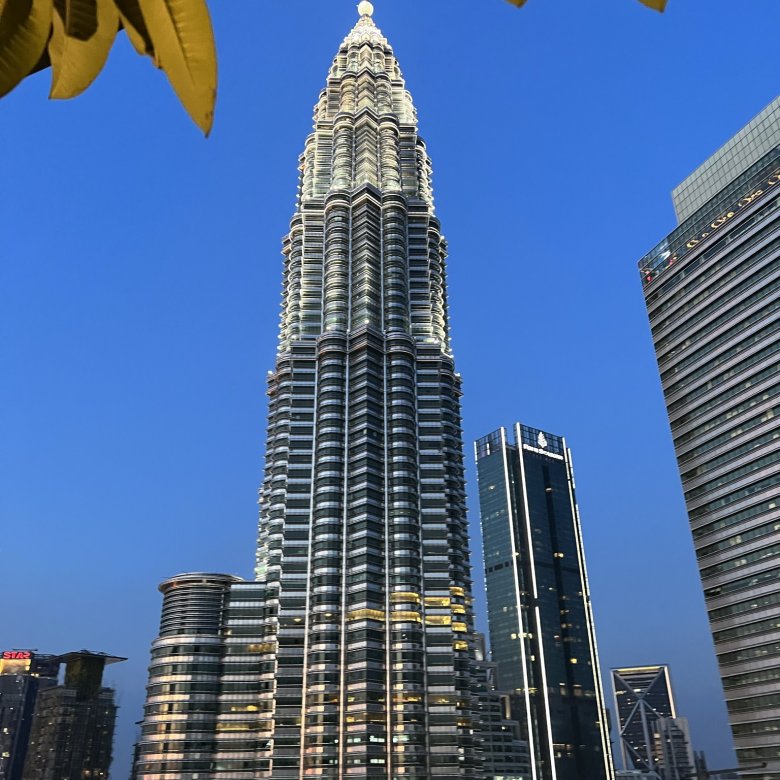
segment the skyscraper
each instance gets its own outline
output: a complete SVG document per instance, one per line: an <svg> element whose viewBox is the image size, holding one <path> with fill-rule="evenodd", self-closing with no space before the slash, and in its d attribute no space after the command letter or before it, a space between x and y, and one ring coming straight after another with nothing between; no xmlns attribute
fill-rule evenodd
<svg viewBox="0 0 780 780"><path fill-rule="evenodd" d="M601 780L612 777L613 771L579 519L570 454L561 437L519 424L515 425L515 442L509 441L504 427L476 441L476 450L492 659L497 665L499 689L514 693L514 717L520 721L531 752L533 780Z"/></svg>
<svg viewBox="0 0 780 780"><path fill-rule="evenodd" d="M624 764L628 768L650 773L657 773L661 780L682 780L695 774L695 762L686 718L677 717L668 666L664 665L621 668L612 670L612 678L621 749Z"/></svg>
<svg viewBox="0 0 780 780"><path fill-rule="evenodd" d="M65 662L64 684L42 690L37 697L22 780L108 780L111 762L117 709L113 690L104 686L102 679L105 665L126 659L81 650L57 657L57 663Z"/></svg>
<svg viewBox="0 0 780 780"><path fill-rule="evenodd" d="M745 777L780 779L780 549L780 361L780 274L780 101L779 97L674 191L680 225L639 263L644 293L713 636L739 761ZM764 762L769 766L751 771L746 767Z"/></svg>
<svg viewBox="0 0 780 780"><path fill-rule="evenodd" d="M0 780L21 780L28 746L35 705L39 692L57 684L59 662L55 656L39 654L28 650L8 650L0 653Z"/></svg>
<svg viewBox="0 0 780 780"><path fill-rule="evenodd" d="M696 766L691 744L690 732L687 719L683 717L676 718L662 718L657 721L654 737L655 743L655 751L658 758L658 771L662 780L691 780L696 777Z"/></svg>
<svg viewBox="0 0 780 780"><path fill-rule="evenodd" d="M269 377L269 417L255 581L229 583L224 597L205 607L206 633L213 638L215 615L222 641L217 702L209 680L208 699L158 701L161 711L144 716L136 778L184 778L182 764L170 760L165 734L179 719L175 707L186 706L205 728L196 742L209 746L201 754L196 744L184 746L185 759L204 763L203 776L217 780L369 777L452 780L479 775L474 739L472 680L473 643L460 410L460 383L450 347L445 276L446 245L433 209L430 160L417 130L416 113L392 49L372 19L373 6L362 1L359 20L340 46L315 109L314 128L303 151L298 201L284 249L283 300L277 364ZM195 675L183 676L181 697L196 689ZM195 602L181 603L185 613L195 609Z"/></svg>

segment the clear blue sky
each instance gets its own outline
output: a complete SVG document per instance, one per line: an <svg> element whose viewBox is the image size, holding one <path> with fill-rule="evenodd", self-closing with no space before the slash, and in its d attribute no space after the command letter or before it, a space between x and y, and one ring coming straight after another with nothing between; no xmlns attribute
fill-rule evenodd
<svg viewBox="0 0 780 780"><path fill-rule="evenodd" d="M182 112L163 77L120 40L97 84L75 102L49 103L47 74L33 77L0 103L1 249L0 280L0 558L5 589L0 624L0 645L58 652L85 647L130 657L108 673L118 688L121 707L113 778L127 779L135 721L140 718L148 650L159 619L158 581L179 571L206 570L251 574L265 429L265 373L273 365L281 278L280 242L293 211L297 162L332 56L357 15L350 0L234 0L212 3L220 57L220 96L214 134L205 142ZM708 751L711 765L731 765L733 755L635 262L675 226L669 191L778 93L780 8L776 0L672 0L662 16L631 0L532 0L520 11L499 0L377 0L376 20L395 47L419 110L422 130L433 159L438 210L450 245L449 283L456 357L465 382L464 417L475 563L480 559L472 439L517 420L565 435L573 451L603 667L658 661L671 663L681 711L690 718L696 747Z"/></svg>

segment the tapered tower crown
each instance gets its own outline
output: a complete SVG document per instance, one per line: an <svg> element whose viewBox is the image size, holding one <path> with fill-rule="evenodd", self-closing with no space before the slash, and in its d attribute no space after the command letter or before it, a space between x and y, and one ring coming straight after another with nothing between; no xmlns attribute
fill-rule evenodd
<svg viewBox="0 0 780 780"><path fill-rule="evenodd" d="M287 350L297 339L317 337L326 332L343 332L364 326L387 332L404 332L419 341L449 347L444 270L446 249L433 208L430 162L425 145L417 132L417 115L394 52L370 15L370 3L360 3L361 17L339 47L314 113L314 127L300 160L300 185L296 212L284 249L286 260L279 350Z"/></svg>

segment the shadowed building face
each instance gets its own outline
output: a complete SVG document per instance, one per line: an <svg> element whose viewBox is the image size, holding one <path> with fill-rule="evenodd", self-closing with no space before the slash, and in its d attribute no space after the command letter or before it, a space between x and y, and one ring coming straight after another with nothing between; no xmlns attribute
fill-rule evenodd
<svg viewBox="0 0 780 780"><path fill-rule="evenodd" d="M570 455L563 438L519 424L514 428L515 442L510 441L504 428L476 441L476 451L492 657L497 666L499 689L513 692L513 717L520 721L531 752L533 778L540 780L600 780L613 777L592 615Z"/></svg>

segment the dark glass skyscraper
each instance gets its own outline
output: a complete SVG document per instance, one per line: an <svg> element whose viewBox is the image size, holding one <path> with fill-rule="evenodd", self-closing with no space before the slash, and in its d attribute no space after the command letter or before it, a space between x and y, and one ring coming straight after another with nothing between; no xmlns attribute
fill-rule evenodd
<svg viewBox="0 0 780 780"><path fill-rule="evenodd" d="M742 776L780 780L780 407L780 101L779 97L674 191L680 225L640 262L644 292L694 543L738 757L743 768L766 762L767 768L743 769Z"/></svg>
<svg viewBox="0 0 780 780"><path fill-rule="evenodd" d="M607 780L613 773L579 519L570 456L563 438L519 424L515 426L515 442L510 442L504 428L476 441L476 451L492 658L497 665L499 688L514 694L514 717L520 721L531 752L533 780Z"/></svg>
<svg viewBox="0 0 780 780"><path fill-rule="evenodd" d="M446 245L433 209L430 160L417 130L417 115L390 45L374 23L371 3L361 2L359 21L340 46L315 109L314 126L301 158L298 202L284 246L283 301L277 363L269 378L269 418L255 582L213 583L223 593L205 609L217 622L221 642L218 679L201 679L194 670L176 669L169 695L157 699L143 722L136 777L182 779L197 761L201 779L230 780L367 777L452 780L480 776L474 737L473 649L468 546L460 414L460 384L450 347L445 276ZM191 746L179 741L174 761L166 734L181 713L204 726ZM173 634L169 643L155 643L155 651L173 657L178 640ZM201 613L213 648L215 621ZM181 601L183 613L197 609L196 599ZM191 650L196 637L180 637Z"/></svg>

